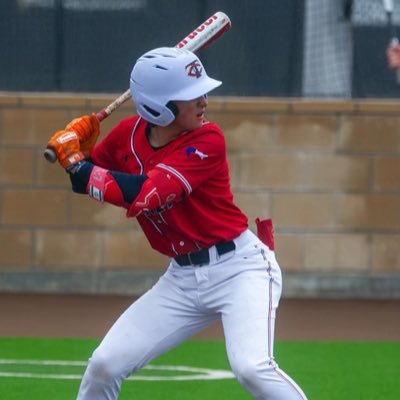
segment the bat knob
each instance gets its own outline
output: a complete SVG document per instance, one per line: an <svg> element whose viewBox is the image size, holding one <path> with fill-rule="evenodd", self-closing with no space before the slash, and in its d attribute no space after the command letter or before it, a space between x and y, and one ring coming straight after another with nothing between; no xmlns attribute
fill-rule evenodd
<svg viewBox="0 0 400 400"><path fill-rule="evenodd" d="M55 163L57 161L57 157L55 152L51 149L46 149L44 152L44 156L47 161L51 163Z"/></svg>

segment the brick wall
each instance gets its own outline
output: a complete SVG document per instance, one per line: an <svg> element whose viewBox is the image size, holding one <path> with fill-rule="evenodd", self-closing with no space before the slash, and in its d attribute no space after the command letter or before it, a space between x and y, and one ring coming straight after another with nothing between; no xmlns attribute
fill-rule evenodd
<svg viewBox="0 0 400 400"><path fill-rule="evenodd" d="M219 123L225 130L231 167L233 187L237 202L248 214L253 225L254 217L272 217L276 228L278 258L285 275L285 291L286 295L350 295L392 297L400 294L400 103L387 101L317 101L239 98L215 98L210 100L209 118ZM167 263L167 259L151 250L135 221L126 219L122 210L71 193L67 176L57 164L50 165L42 158L43 149L50 135L75 116L98 110L113 100L114 96L105 96L0 93L0 289L12 291L114 292L143 291L153 284ZM118 121L132 113L132 104L126 104L102 124L102 132L106 132Z"/></svg>

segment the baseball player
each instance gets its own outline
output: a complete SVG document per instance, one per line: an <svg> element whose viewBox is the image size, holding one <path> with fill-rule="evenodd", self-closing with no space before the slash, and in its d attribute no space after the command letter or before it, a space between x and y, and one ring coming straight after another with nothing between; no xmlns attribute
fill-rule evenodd
<svg viewBox="0 0 400 400"><path fill-rule="evenodd" d="M190 51L174 48L159 48L146 53L138 59L131 73L130 88L138 115L123 120L95 147L100 125L94 116L84 116L73 121L51 138L48 147L54 150L62 167L68 172L74 192L86 194L93 199L125 208L128 218L136 217L152 247L170 258L170 263L165 273L153 287L130 306L114 324L90 359L79 390L78 400L113 400L118 398L124 380L155 358L173 348L217 320L222 321L230 365L237 379L254 398L268 400L305 400L306 396L296 383L278 367L273 354L275 315L281 293L281 274L274 252L272 227L269 220L259 224L260 238L248 230L248 218L233 202L224 135L219 126L206 120L207 94L222 83L208 76L199 59Z"/></svg>

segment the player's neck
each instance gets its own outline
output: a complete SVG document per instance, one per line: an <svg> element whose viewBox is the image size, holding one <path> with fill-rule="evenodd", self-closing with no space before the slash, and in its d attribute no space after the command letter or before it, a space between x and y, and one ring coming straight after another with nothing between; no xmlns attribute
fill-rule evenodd
<svg viewBox="0 0 400 400"><path fill-rule="evenodd" d="M151 146L156 148L164 146L171 142L180 136L184 132L173 124L170 125L165 127L157 126L153 126L151 127L148 139Z"/></svg>

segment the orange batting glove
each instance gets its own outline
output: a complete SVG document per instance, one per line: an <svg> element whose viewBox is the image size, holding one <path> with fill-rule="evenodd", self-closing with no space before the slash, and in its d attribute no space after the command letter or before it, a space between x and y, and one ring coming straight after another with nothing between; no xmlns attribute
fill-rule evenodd
<svg viewBox="0 0 400 400"><path fill-rule="evenodd" d="M65 127L65 131L75 132L79 138L80 146L80 150L86 157L90 156L92 149L96 143L100 133L100 124L96 116L96 114L92 113L91 116L85 115L79 118L73 120Z"/></svg>
<svg viewBox="0 0 400 400"><path fill-rule="evenodd" d="M53 150L56 154L59 162L62 167L67 170L74 164L84 159L85 159L85 155L80 150L80 145L78 135L74 132L70 132L63 130L55 133L51 138L48 143L46 147Z"/></svg>

